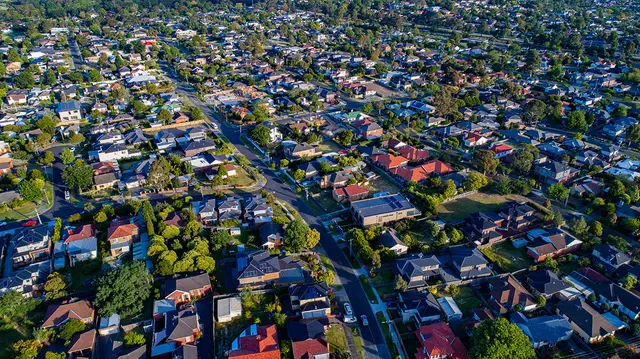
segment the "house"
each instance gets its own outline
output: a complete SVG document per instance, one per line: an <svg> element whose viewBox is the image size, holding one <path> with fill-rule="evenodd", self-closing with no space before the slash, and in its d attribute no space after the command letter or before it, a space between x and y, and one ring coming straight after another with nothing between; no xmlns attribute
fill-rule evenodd
<svg viewBox="0 0 640 359"><path fill-rule="evenodd" d="M12 290L22 294L26 298L38 297L44 291L44 285L51 270L51 261L47 260L48 261L38 262L22 267L14 272L9 276L0 279L0 293L5 293Z"/></svg>
<svg viewBox="0 0 640 359"><path fill-rule="evenodd" d="M488 138L478 133L467 133L464 140L464 143L466 147L471 147L482 146L489 142Z"/></svg>
<svg viewBox="0 0 640 359"><path fill-rule="evenodd" d="M446 297L441 297L437 299L438 303L442 309L447 320L449 321L462 319L463 314L455 302L453 298L449 296L444 296Z"/></svg>
<svg viewBox="0 0 640 359"><path fill-rule="evenodd" d="M631 262L632 258L628 255L622 251L608 244L599 244L594 247L592 251L592 255L596 260L599 263L609 270L614 271L622 266Z"/></svg>
<svg viewBox="0 0 640 359"><path fill-rule="evenodd" d="M309 339L313 339L324 338L329 326L329 318L324 317L297 320L287 320L287 328L289 336L292 341L303 341Z"/></svg>
<svg viewBox="0 0 640 359"><path fill-rule="evenodd" d="M458 280L465 281L485 277L492 275L491 269L488 267L488 263L478 248L471 248L464 246L449 246L450 258L450 262L457 277L451 278L450 277L452 273L448 272L445 273L444 278L447 282L450 282Z"/></svg>
<svg viewBox="0 0 640 359"><path fill-rule="evenodd" d="M71 319L77 319L82 321L88 325L92 324L94 320L95 310L92 304L87 300L84 299L69 303L64 302L56 304L50 304L47 308L42 326L43 329L57 328Z"/></svg>
<svg viewBox="0 0 640 359"><path fill-rule="evenodd" d="M330 359L329 348L329 343L325 339L321 338L315 339L309 339L302 341L292 341L293 359Z"/></svg>
<svg viewBox="0 0 640 359"><path fill-rule="evenodd" d="M118 178L117 178L115 173L105 173L103 174L94 175L93 180L94 184L93 188L97 191L115 187L118 182Z"/></svg>
<svg viewBox="0 0 640 359"><path fill-rule="evenodd" d="M300 143L292 146L285 147L284 152L286 157L290 159L300 159L304 157L314 157L318 155L315 147L306 143Z"/></svg>
<svg viewBox="0 0 640 359"><path fill-rule="evenodd" d="M467 335L471 337L472 335L472 330L477 327L486 320L495 320L495 315L489 309L485 307L475 308L471 310L472 314L472 318L464 323Z"/></svg>
<svg viewBox="0 0 640 359"><path fill-rule="evenodd" d="M496 278L489 281L490 297L488 301L489 304L496 313L503 314L512 311L529 311L535 309L537 304L533 296L515 278L510 275L503 278Z"/></svg>
<svg viewBox="0 0 640 359"><path fill-rule="evenodd" d="M382 136L384 132L383 128L378 124L369 120L365 120L360 123L357 121L353 123L356 127L356 134L365 139L370 140L378 138Z"/></svg>
<svg viewBox="0 0 640 359"><path fill-rule="evenodd" d="M566 183L578 174L579 170L555 161L549 161L535 165L534 169L534 173L537 175L548 184L561 183Z"/></svg>
<svg viewBox="0 0 640 359"><path fill-rule="evenodd" d="M217 310L216 312L217 322L221 323L225 323L230 321L242 315L242 304L240 296L233 296L231 297L224 298L216 300L216 306Z"/></svg>
<svg viewBox="0 0 640 359"><path fill-rule="evenodd" d="M397 156L390 154L380 154L371 156L370 157L371 162L378 166L383 168L388 171L395 168L406 165L409 161L408 159L402 156Z"/></svg>
<svg viewBox="0 0 640 359"><path fill-rule="evenodd" d="M271 257L268 251L240 252L236 257L236 267L234 271L235 277L238 281L238 287L242 288L246 286L253 287L262 287L273 284L280 285L287 285L304 282L304 275L301 264L297 261L290 257Z"/></svg>
<svg viewBox="0 0 640 359"><path fill-rule="evenodd" d="M548 269L544 269L528 273L526 276L526 281L534 295L541 295L548 298L567 290L572 289L571 285L561 279L552 271Z"/></svg>
<svg viewBox="0 0 640 359"><path fill-rule="evenodd" d="M368 197L369 193L369 189L365 187L355 184L335 189L332 192L332 196L336 201L341 202L348 202L360 200Z"/></svg>
<svg viewBox="0 0 640 359"><path fill-rule="evenodd" d="M516 312L511 315L511 322L515 324L522 330L524 334L528 336L534 349L537 349L546 346L555 346L560 342L569 340L573 332L573 328L567 319L559 315L551 315L528 318L521 312Z"/></svg>
<svg viewBox="0 0 640 359"><path fill-rule="evenodd" d="M180 278L172 278L167 280L165 284L165 299L174 301L176 307L183 303L190 302L211 292L212 290L209 274L203 273L202 274L190 275Z"/></svg>
<svg viewBox="0 0 640 359"><path fill-rule="evenodd" d="M513 148L510 146L506 144L502 143L496 143L490 147L490 150L494 152L497 159L503 158L513 153Z"/></svg>
<svg viewBox="0 0 640 359"><path fill-rule="evenodd" d="M587 343L591 343L598 342L609 336L613 336L617 328L607 320L584 300L578 298L569 301L560 303L556 307L556 312L560 315L567 319L576 334Z"/></svg>
<svg viewBox="0 0 640 359"><path fill-rule="evenodd" d="M588 267L585 267L571 273L567 278L572 284L587 296L592 293L596 295L600 303L605 303L611 307L617 307L620 313L625 315L635 321L640 315L640 296L622 287L598 272Z"/></svg>
<svg viewBox="0 0 640 359"><path fill-rule="evenodd" d="M176 308L171 300L167 301L154 301L153 322L153 337L151 353L152 358L172 352L181 346L195 343L196 338L201 337L202 330L199 316L193 304L189 304L180 309Z"/></svg>
<svg viewBox="0 0 640 359"><path fill-rule="evenodd" d="M257 223L271 221L267 219L273 214L272 207L268 204L266 199L260 196L252 196L245 199L245 203L244 208L245 215L244 216L246 221L253 221Z"/></svg>
<svg viewBox="0 0 640 359"><path fill-rule="evenodd" d="M233 219L240 219L242 214L241 209L241 201L238 197L227 196L217 202L218 217L218 221L223 221Z"/></svg>
<svg viewBox="0 0 640 359"><path fill-rule="evenodd" d="M12 239L14 243L14 247L12 255L12 265L14 269L20 267L48 260L51 258L51 240L47 224L38 226L25 228L19 231Z"/></svg>
<svg viewBox="0 0 640 359"><path fill-rule="evenodd" d="M505 220L501 223L501 227L519 230L530 226L534 222L539 219L535 216L536 210L525 203L519 203L514 201L506 204L501 211L500 216Z"/></svg>
<svg viewBox="0 0 640 359"><path fill-rule="evenodd" d="M192 157L204 152L206 152L215 149L216 147L215 143L212 140L206 139L198 141L190 141L186 142L182 145L182 149L184 153L185 157Z"/></svg>
<svg viewBox="0 0 640 359"><path fill-rule="evenodd" d="M98 153L93 157L97 157L99 161L104 162L114 162L118 160L132 157L140 155L139 151L128 152L130 151L122 144L112 144L104 148L101 146L96 152Z"/></svg>
<svg viewBox="0 0 640 359"><path fill-rule="evenodd" d="M107 239L110 244L110 252L111 256L117 256L129 252L134 240L137 240L139 236L139 228L137 224L133 223L119 222L112 222L108 228Z"/></svg>
<svg viewBox="0 0 640 359"><path fill-rule="evenodd" d="M67 253L72 267L79 262L97 258L97 242L95 224L86 224L68 230L66 237L63 242L66 248Z"/></svg>
<svg viewBox="0 0 640 359"><path fill-rule="evenodd" d="M415 353L415 359L440 359L444 358L459 359L468 359L468 353L462 342L456 336L448 325L444 322L420 326L416 333L421 346Z"/></svg>
<svg viewBox="0 0 640 359"><path fill-rule="evenodd" d="M409 291L399 292L397 304L402 317L403 323L407 323L413 320L418 324L433 322L441 319L441 310L439 305L434 296L429 291L407 290Z"/></svg>
<svg viewBox="0 0 640 359"><path fill-rule="evenodd" d="M401 256L407 254L408 250L408 246L401 240L398 233L392 228L387 228L384 233L380 236L379 241L381 245L390 250L394 252L397 256Z"/></svg>
<svg viewBox="0 0 640 359"><path fill-rule="evenodd" d="M74 335L71 339L69 348L67 350L68 355L74 358L87 357L91 357L95 346L96 332L95 328L87 331L80 333Z"/></svg>
<svg viewBox="0 0 640 359"><path fill-rule="evenodd" d="M302 319L319 318L329 316L331 313L331 305L329 298L330 288L323 282L315 282L317 283L303 284L296 284L289 286L288 291L292 310L300 315Z"/></svg>
<svg viewBox="0 0 640 359"><path fill-rule="evenodd" d="M231 349L228 353L228 358L239 359L280 359L280 351L277 330L275 325L265 325L259 326L252 324L237 337L231 344Z"/></svg>
<svg viewBox="0 0 640 359"><path fill-rule="evenodd" d="M200 208L198 212L197 212L201 222L204 224L212 224L216 222L218 218L218 214L216 210L216 198L210 198L201 202Z"/></svg>
<svg viewBox="0 0 640 359"><path fill-rule="evenodd" d="M532 230L527 233L527 238L532 241L527 246L527 255L533 258L536 263L542 262L548 257L554 258L577 250L582 244L582 242L566 232L558 228L554 228L547 231L539 229Z"/></svg>
<svg viewBox="0 0 640 359"><path fill-rule="evenodd" d="M283 226L274 222L268 222L261 225L258 229L262 247L264 249L271 249L279 247L283 244L283 240L285 232Z"/></svg>
<svg viewBox="0 0 640 359"><path fill-rule="evenodd" d="M408 284L408 288L425 288L428 284L429 280L440 275L440 271L441 263L435 255L425 256L421 253L405 258L396 260L394 271L404 279Z"/></svg>
<svg viewBox="0 0 640 359"><path fill-rule="evenodd" d="M399 194L385 196L355 201L351 202L351 212L356 222L362 226L379 225L407 218L419 216L422 213L417 209L407 200Z"/></svg>
<svg viewBox="0 0 640 359"><path fill-rule="evenodd" d="M270 141L271 143L282 142L283 138L283 134L279 131L278 127L273 124L272 123L267 121L263 124L269 129Z"/></svg>
<svg viewBox="0 0 640 359"><path fill-rule="evenodd" d="M62 123L70 122L75 121L79 121L82 119L81 108L80 103L74 100L63 102L58 105L57 112L59 118Z"/></svg>

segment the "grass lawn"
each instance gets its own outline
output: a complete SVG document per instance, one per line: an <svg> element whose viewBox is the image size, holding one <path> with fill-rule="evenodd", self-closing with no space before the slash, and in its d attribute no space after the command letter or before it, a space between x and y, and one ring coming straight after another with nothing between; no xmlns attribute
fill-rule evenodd
<svg viewBox="0 0 640 359"><path fill-rule="evenodd" d="M456 303L463 314L464 317L470 314L472 309L482 307L484 304L481 299L477 297L474 291L471 287L467 286L461 286L459 294L453 298ZM437 297L441 297L448 296L447 294L442 292L438 292Z"/></svg>
<svg viewBox="0 0 640 359"><path fill-rule="evenodd" d="M320 205L325 212L329 213L343 209L343 208L338 202L333 199L330 191L323 191L317 196L313 197Z"/></svg>
<svg viewBox="0 0 640 359"><path fill-rule="evenodd" d="M368 182L372 193L381 192L387 192L391 194L400 193L401 189L398 185L390 180L380 173L376 173L378 177ZM366 168L365 171L375 171L374 169Z"/></svg>
<svg viewBox="0 0 640 359"><path fill-rule="evenodd" d="M389 324L386 323L386 319L382 311L378 311L376 314L376 318L378 321L382 331L388 348L389 348L391 355L395 357L398 353L397 352L397 348L393 341L391 337L390 331Z"/></svg>
<svg viewBox="0 0 640 359"><path fill-rule="evenodd" d="M364 275L359 275L359 279L365 291L370 302L374 304L378 304L378 302L373 288L369 282L368 278Z"/></svg>
<svg viewBox="0 0 640 359"><path fill-rule="evenodd" d="M476 193L466 197L441 204L437 207L439 218L448 223L463 219L476 212L488 212L495 211L501 208L504 203L514 200L517 200L523 202L529 202L526 198L519 195L509 195L505 196L497 195L493 195L482 193Z"/></svg>
<svg viewBox="0 0 640 359"><path fill-rule="evenodd" d="M13 209L7 208L6 212L0 213L0 219L3 220L12 221L10 220L21 221L30 218L35 217L35 209L40 208L43 204L36 204L32 202L28 202L28 203L18 208ZM46 197L51 204L52 198L53 189L51 183L46 183ZM46 200L44 200L44 204L46 204Z"/></svg>
<svg viewBox="0 0 640 359"><path fill-rule="evenodd" d="M237 166L236 169L236 176L233 176L228 179L228 184L232 186L245 186L243 187L249 186L256 182L247 172L244 168Z"/></svg>
<svg viewBox="0 0 640 359"><path fill-rule="evenodd" d="M250 249L259 249L258 245L259 239L259 235L257 231L253 230L242 230L240 235L232 237L233 238L243 244Z"/></svg>
<svg viewBox="0 0 640 359"><path fill-rule="evenodd" d="M322 152L322 153L337 152L341 150L342 150L342 148L339 144L332 140L323 140L316 148L316 150Z"/></svg>
<svg viewBox="0 0 640 359"><path fill-rule="evenodd" d="M576 261L568 262L569 261L566 262L558 265L558 267L563 273L567 274L567 275L576 270L580 267Z"/></svg>
<svg viewBox="0 0 640 359"><path fill-rule="evenodd" d="M333 272L334 276L334 278L337 278L338 277L335 269L329 258L326 255L319 253L320 258L327 271Z"/></svg>
<svg viewBox="0 0 640 359"><path fill-rule="evenodd" d="M492 261L498 264L505 271L511 272L531 266L533 263L532 259L526 255L526 248L515 248L510 241L505 241L491 247L484 248L481 250L484 255Z"/></svg>
<svg viewBox="0 0 640 359"><path fill-rule="evenodd" d="M348 247L346 247L342 249L342 250L349 261L353 269L361 269L361 266L357 260L353 257L351 255L350 251Z"/></svg>
<svg viewBox="0 0 640 359"><path fill-rule="evenodd" d="M389 284L389 285L380 286L375 288L378 293L379 296L382 297L385 295L387 295L395 292L395 289L393 284Z"/></svg>
<svg viewBox="0 0 640 359"><path fill-rule="evenodd" d="M342 352L349 353L349 349L346 337L343 326L338 324L329 326L327 333L327 340L329 344L329 348L330 348L332 352Z"/></svg>
<svg viewBox="0 0 640 359"><path fill-rule="evenodd" d="M404 347L406 351L406 355L407 359L411 359L415 358L415 354L417 350L421 348L421 345L418 339L415 335L412 335L411 338L403 338L402 340Z"/></svg>
<svg viewBox="0 0 640 359"><path fill-rule="evenodd" d="M357 327L351 327L352 338L357 352L358 358L359 359L364 359L364 347L363 340L359 332Z"/></svg>
<svg viewBox="0 0 640 359"><path fill-rule="evenodd" d="M389 268L386 268L382 269L378 269L376 272L376 276L372 278L371 279L371 283L375 285L378 284L385 284L393 282L395 277L393 271Z"/></svg>

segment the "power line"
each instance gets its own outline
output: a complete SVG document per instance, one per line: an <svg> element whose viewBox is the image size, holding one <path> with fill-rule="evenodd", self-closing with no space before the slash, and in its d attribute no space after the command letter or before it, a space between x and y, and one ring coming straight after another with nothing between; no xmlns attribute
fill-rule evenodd
<svg viewBox="0 0 640 359"><path fill-rule="evenodd" d="M605 347L597 349L593 349L592 352L572 354L560 357L560 359L595 359L600 358L604 355L610 355L625 347L628 347L633 345L640 344L640 335L638 335L633 337L629 338L630 343L628 343L621 347L616 348L610 347Z"/></svg>

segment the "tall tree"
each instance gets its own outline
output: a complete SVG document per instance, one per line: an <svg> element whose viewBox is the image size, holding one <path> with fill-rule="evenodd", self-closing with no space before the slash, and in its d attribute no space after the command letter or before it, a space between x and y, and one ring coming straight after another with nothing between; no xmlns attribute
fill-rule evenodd
<svg viewBox="0 0 640 359"><path fill-rule="evenodd" d="M144 303L150 296L153 283L153 278L148 271L144 263L140 261L135 261L112 270L99 279L95 302L98 313L101 317L108 317L116 313L124 317L128 317L142 312L144 307Z"/></svg>
<svg viewBox="0 0 640 359"><path fill-rule="evenodd" d="M296 219L287 226L285 232L284 241L284 245L292 252L297 253L302 252L303 249L307 248L307 236L310 229L306 222L300 219Z"/></svg>
<svg viewBox="0 0 640 359"><path fill-rule="evenodd" d="M495 152L488 150L481 150L476 152L473 161L474 166L479 170L483 172L483 174L495 174L497 168L499 164L499 160L495 158Z"/></svg>
<svg viewBox="0 0 640 359"><path fill-rule="evenodd" d="M62 175L63 181L71 188L82 189L91 186L93 178L93 171L92 167L87 164L82 160L76 160L74 163L66 167L65 168Z"/></svg>
<svg viewBox="0 0 640 359"><path fill-rule="evenodd" d="M495 320L487 320L474 329L471 339L471 344L470 356L475 359L534 359L536 355L527 336L515 325L503 318L499 318Z"/></svg>
<svg viewBox="0 0 640 359"><path fill-rule="evenodd" d="M149 172L149 176L148 181L150 185L156 186L160 188L165 188L170 184L171 176L170 178L171 170L171 164L163 157L159 157L151 166Z"/></svg>

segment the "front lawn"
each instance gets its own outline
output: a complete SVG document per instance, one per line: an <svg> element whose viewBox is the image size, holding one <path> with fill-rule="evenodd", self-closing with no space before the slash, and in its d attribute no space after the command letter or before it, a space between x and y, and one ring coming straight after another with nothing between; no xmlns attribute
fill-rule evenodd
<svg viewBox="0 0 640 359"><path fill-rule="evenodd" d="M513 272L533 265L532 259L526 255L526 248L515 248L511 242L508 240L490 247L484 248L481 250L484 255L492 261L498 264L505 272Z"/></svg>
<svg viewBox="0 0 640 359"><path fill-rule="evenodd" d="M372 304L378 304L378 301L373 288L369 282L368 278L364 275L359 275L359 279L365 291L368 298Z"/></svg>
<svg viewBox="0 0 640 359"><path fill-rule="evenodd" d="M384 338L392 356L397 355L397 348L393 341L391 337L389 324L386 323L386 319L382 311L378 311L376 314L376 319L377 319L383 333Z"/></svg>
<svg viewBox="0 0 640 359"><path fill-rule="evenodd" d="M371 282L373 285L384 284L392 283L393 282L395 277L393 271L389 268L382 268L384 269L379 269L375 271L376 276L372 278L371 277Z"/></svg>
<svg viewBox="0 0 640 359"><path fill-rule="evenodd" d="M333 199L331 191L323 191L318 195L313 197L326 213L336 212L335 211L341 210L344 208L337 201Z"/></svg>
<svg viewBox="0 0 640 359"><path fill-rule="evenodd" d="M505 196L480 193L476 193L471 195L448 202L438 205L438 216L444 221L448 223L460 220L468 217L472 214L478 212L491 212L499 210L503 205L504 203L515 200L522 202L528 202L527 198L517 195L509 195Z"/></svg>
<svg viewBox="0 0 640 359"><path fill-rule="evenodd" d="M342 250L349 261L353 269L361 269L361 266L355 257L351 255L351 252L348 247L344 247L346 248L342 248Z"/></svg>
<svg viewBox="0 0 640 359"><path fill-rule="evenodd" d="M356 349L358 357L358 359L364 359L364 347L363 340L358 330L358 326L354 326L350 328L354 345Z"/></svg>
<svg viewBox="0 0 640 359"><path fill-rule="evenodd" d="M470 315L472 309L477 308L484 306L484 302L476 295L473 289L469 286L457 287L460 289L459 294L453 297L456 304L459 308L465 317ZM439 291L436 295L436 297L445 297L450 295L444 292Z"/></svg>
<svg viewBox="0 0 640 359"><path fill-rule="evenodd" d="M331 352L349 353L349 348L343 326L339 324L329 326L327 333L327 339Z"/></svg>
<svg viewBox="0 0 640 359"><path fill-rule="evenodd" d="M228 185L233 186L244 187L248 187L256 182L247 172L243 167L236 166L236 175L231 177L226 181L228 181Z"/></svg>
<svg viewBox="0 0 640 359"><path fill-rule="evenodd" d="M372 171L378 175L377 177L369 181L370 191L372 193L383 192L387 192L391 194L395 194L400 192L401 188L395 183L384 175L375 171L375 169L370 169L368 166L364 171Z"/></svg>
<svg viewBox="0 0 640 359"><path fill-rule="evenodd" d="M379 286L375 288L381 298L385 295L391 294L395 292L395 289L393 284L388 284L390 285Z"/></svg>

